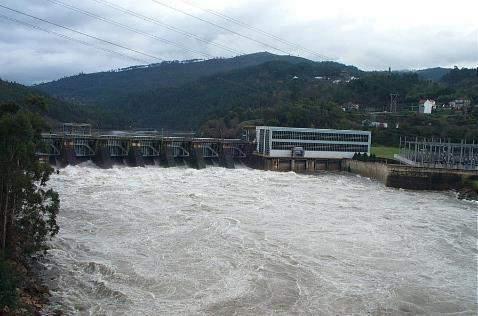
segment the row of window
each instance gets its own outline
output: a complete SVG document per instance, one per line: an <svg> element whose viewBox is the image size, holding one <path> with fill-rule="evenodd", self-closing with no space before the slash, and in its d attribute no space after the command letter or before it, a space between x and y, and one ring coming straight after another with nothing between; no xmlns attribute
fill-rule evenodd
<svg viewBox="0 0 478 316"><path fill-rule="evenodd" d="M271 134L270 130L266 130L265 135L265 154L268 155L270 154L270 148L271 147L270 140L270 132Z"/></svg>
<svg viewBox="0 0 478 316"><path fill-rule="evenodd" d="M369 148L368 145L343 144L328 144L306 143L292 142L288 143L278 142L273 142L272 150L291 150L295 147L301 147L307 151L320 151L343 152L354 152L352 153L358 152L362 153L364 152L368 152Z"/></svg>
<svg viewBox="0 0 478 316"><path fill-rule="evenodd" d="M259 145L258 152L262 154L267 154L270 152L269 135L270 131L266 130L260 130L259 136L259 140L258 145Z"/></svg>
<svg viewBox="0 0 478 316"><path fill-rule="evenodd" d="M359 134L332 133L306 132L280 131L273 131L273 139L292 139L296 140L327 141L336 141L359 142L369 142L369 135Z"/></svg>

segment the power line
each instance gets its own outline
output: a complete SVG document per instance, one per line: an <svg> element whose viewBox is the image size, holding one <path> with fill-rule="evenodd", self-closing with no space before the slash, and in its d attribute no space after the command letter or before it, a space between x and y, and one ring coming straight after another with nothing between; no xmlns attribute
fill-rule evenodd
<svg viewBox="0 0 478 316"><path fill-rule="evenodd" d="M39 26L35 25L6 16L0 13L0 17L13 22L38 30L57 36L64 39L84 45L90 47L110 53L118 55L141 63L148 64L149 62L145 60L134 57L118 52L89 43L54 31L43 28ZM254 92L258 92L260 93L264 91L258 89L258 88L243 84L230 80L224 78L220 78L219 80L230 84L235 86L244 88Z"/></svg>
<svg viewBox="0 0 478 316"><path fill-rule="evenodd" d="M299 44L291 42L273 34L265 31L259 28L253 26L242 21L226 15L214 10L210 9L204 8L196 4L191 1L185 0L179 0L190 6L198 9L202 11L221 18L228 21L240 26L256 32L268 37L272 39L292 47L300 49L316 56L323 60L331 60L333 59L324 55L309 49Z"/></svg>
<svg viewBox="0 0 478 316"><path fill-rule="evenodd" d="M43 28L39 26L35 25L6 16L0 13L0 17L13 22L50 34L54 35L67 40L100 50L113 54L121 56L141 63L148 64L149 62L145 60L134 57L115 51L89 43L57 32ZM259 89L255 86L248 85L238 82L224 78L219 77L215 77L215 79L220 81L225 82L233 86L244 88L250 91L257 93L263 93L264 91Z"/></svg>
<svg viewBox="0 0 478 316"><path fill-rule="evenodd" d="M146 36L167 44L175 46L189 52L200 54L204 56L210 58L215 57L206 53L193 50L169 40L159 37L153 34L136 29L110 19L106 18L85 10L79 8L56 0L44 0L64 7L99 20L110 24L115 25L128 30L135 33Z"/></svg>
<svg viewBox="0 0 478 316"><path fill-rule="evenodd" d="M34 25L29 23L25 22L0 14L0 18L1 17L5 19L25 26L38 30L54 35L70 41L76 42L86 46L92 47L96 49L102 50L107 52L110 53L118 55L137 61L141 63L147 63L149 62L135 57L134 57L118 52L105 48L83 41L79 40L63 34Z"/></svg>
<svg viewBox="0 0 478 316"><path fill-rule="evenodd" d="M149 63L148 61L134 57L121 53L105 48L95 45L91 43L76 39L72 37L50 30L25 22L0 14L0 17L32 28L38 30L61 37L62 38L82 44L91 47L128 58L137 61L144 63ZM0 4L0 8L2 8L40 21L87 37L130 51L149 57L156 59L161 60L160 58L116 43L72 29L68 27L25 13ZM263 91L254 86L251 86L243 84L230 80L224 78L220 78L221 81L226 82L232 85L240 87L245 88L252 91L262 93Z"/></svg>
<svg viewBox="0 0 478 316"><path fill-rule="evenodd" d="M249 40L257 43L261 45L283 53L290 56L290 52L285 51L281 49L266 43L255 39L249 36L245 35L242 34L231 29L227 28L215 23L189 13L183 10L179 9L157 0L150 0L153 2L170 9L203 22L208 24L236 35Z"/></svg>
<svg viewBox="0 0 478 316"><path fill-rule="evenodd" d="M129 48L120 44L115 43L98 37L81 32L59 24L54 23L49 21L23 12L18 10L16 10L0 4L0 7L22 15L32 18L57 27L62 28L75 33L94 39L126 50L145 56L154 59L161 61L163 61L163 59L153 55L151 55L135 49Z"/></svg>
<svg viewBox="0 0 478 316"><path fill-rule="evenodd" d="M154 18L149 17L134 11L125 8L110 2L103 0L90 0L95 2L114 9L121 12L135 17L145 21L150 22L182 35L186 37L192 38L199 41L204 43L210 45L217 47L234 54L239 55L244 54L244 52L231 48L225 45L208 40L201 37L197 35L160 21Z"/></svg>

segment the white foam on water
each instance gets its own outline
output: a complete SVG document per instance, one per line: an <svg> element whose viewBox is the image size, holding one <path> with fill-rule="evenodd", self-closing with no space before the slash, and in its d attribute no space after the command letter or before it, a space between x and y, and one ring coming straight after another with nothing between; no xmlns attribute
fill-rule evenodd
<svg viewBox="0 0 478 316"><path fill-rule="evenodd" d="M52 178L51 185L61 194L60 234L52 243L47 266L57 274L52 291L53 308L59 308L70 314L138 315L211 314L247 314L373 315L448 314L477 315L477 204L457 200L451 193L417 192L391 189L365 178L338 174L323 174L312 176L241 169L208 168L203 170L179 168L115 168L107 170L78 166L66 168Z"/></svg>

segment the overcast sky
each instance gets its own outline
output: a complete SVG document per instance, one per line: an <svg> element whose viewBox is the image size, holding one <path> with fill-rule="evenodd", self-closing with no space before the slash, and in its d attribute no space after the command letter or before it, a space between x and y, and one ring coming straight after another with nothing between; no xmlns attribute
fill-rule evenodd
<svg viewBox="0 0 478 316"><path fill-rule="evenodd" d="M5 9L0 9L0 78L27 84L53 80L82 72L86 73L120 68L163 60L180 60L212 56L229 57L239 54L266 51L281 54L285 52L320 61L320 55L367 70L378 69L415 69L439 66L477 67L478 63L478 1L472 0L443 1L413 0L388 1L382 0L198 0L157 0L223 27L219 28L156 3L152 0L106 0L191 34L203 40L188 37L151 22L118 11L101 3L105 0L53 0L69 4L152 36L136 33L66 8L47 0L1 0L0 4L149 55L143 55L86 37ZM140 60L132 59L70 41L5 19L1 16L12 18L72 37L105 49L116 51ZM191 3L212 10L279 37L279 41L211 14L187 3ZM177 43L180 47L161 42L158 38ZM244 36L229 32L223 28L229 29Z"/></svg>

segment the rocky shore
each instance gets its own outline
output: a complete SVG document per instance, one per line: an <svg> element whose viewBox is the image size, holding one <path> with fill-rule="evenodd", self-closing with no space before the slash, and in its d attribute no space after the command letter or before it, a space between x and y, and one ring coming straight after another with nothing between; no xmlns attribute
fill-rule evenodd
<svg viewBox="0 0 478 316"><path fill-rule="evenodd" d="M468 187L466 187L458 191L458 198L463 200L478 201L478 190L477 192L474 188Z"/></svg>
<svg viewBox="0 0 478 316"><path fill-rule="evenodd" d="M14 308L3 307L0 311L0 315L12 315L16 316L31 315L42 315L41 311L48 305L50 294L48 287L43 283L42 272L45 268L40 264L37 257L27 259L25 258L18 258L14 260L8 260L7 262L15 275L16 283L16 292L18 299L17 306Z"/></svg>
<svg viewBox="0 0 478 316"><path fill-rule="evenodd" d="M458 190L458 198L461 199L465 200L478 201L478 177L473 177L473 178L465 180L462 188Z"/></svg>

